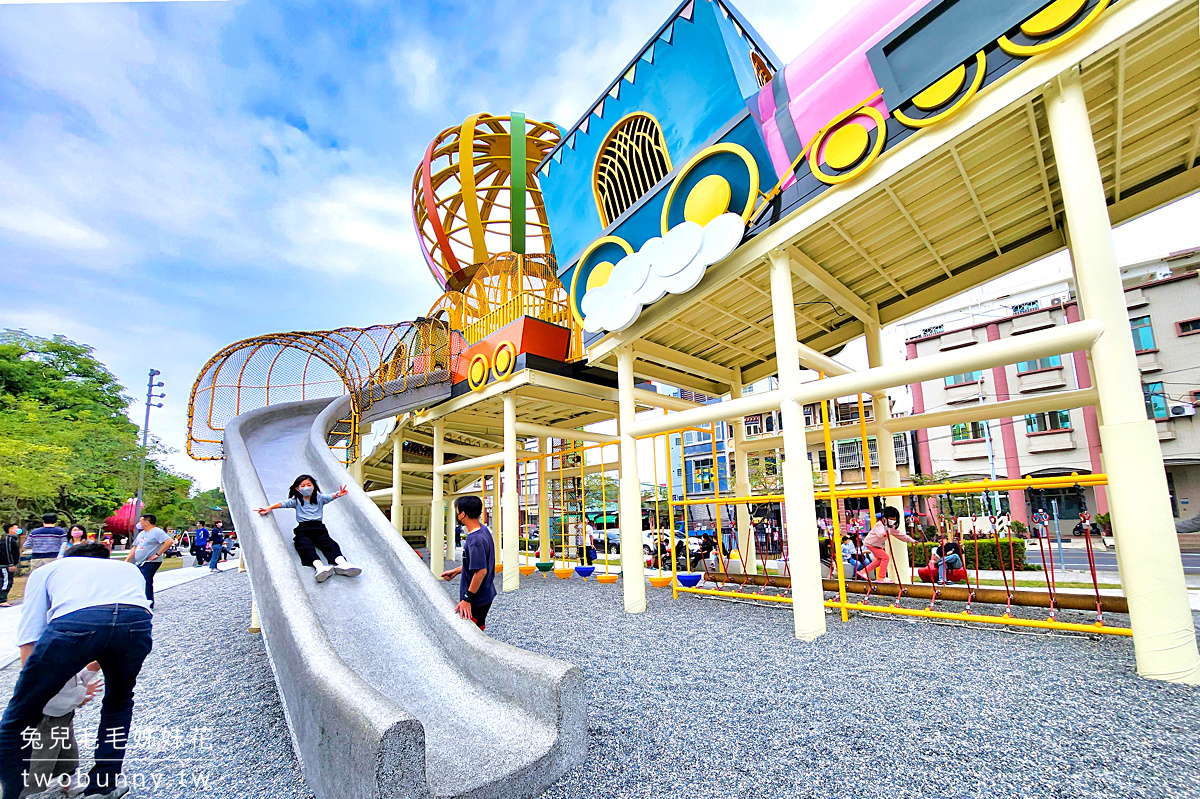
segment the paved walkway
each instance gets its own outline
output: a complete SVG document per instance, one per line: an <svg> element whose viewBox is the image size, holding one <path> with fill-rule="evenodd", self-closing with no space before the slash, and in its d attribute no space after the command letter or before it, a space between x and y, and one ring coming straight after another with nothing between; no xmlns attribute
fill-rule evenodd
<svg viewBox="0 0 1200 799"><path fill-rule="evenodd" d="M16 632L21 612L20 605L9 608L0 608L0 669L19 658L16 639ZM184 561L185 565L178 568L159 572L155 575L154 586L156 595L161 592L206 576L210 574L206 567L196 568L188 563L195 563L190 556L185 556ZM239 561L236 557L220 563L218 568L222 571L237 569Z"/></svg>

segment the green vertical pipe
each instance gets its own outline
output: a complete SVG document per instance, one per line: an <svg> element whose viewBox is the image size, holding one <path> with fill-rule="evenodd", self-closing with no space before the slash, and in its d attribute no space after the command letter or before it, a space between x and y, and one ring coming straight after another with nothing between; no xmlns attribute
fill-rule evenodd
<svg viewBox="0 0 1200 799"><path fill-rule="evenodd" d="M510 118L511 181L510 186L511 201L510 224L511 251L525 255L526 193L526 178L527 174L526 153L526 122L524 114L519 112L511 112Z"/></svg>

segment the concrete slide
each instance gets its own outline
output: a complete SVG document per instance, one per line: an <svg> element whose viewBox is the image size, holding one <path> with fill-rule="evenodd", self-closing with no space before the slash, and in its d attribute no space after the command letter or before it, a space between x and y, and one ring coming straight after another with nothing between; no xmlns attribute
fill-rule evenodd
<svg viewBox="0 0 1200 799"><path fill-rule="evenodd" d="M354 483L326 444L325 433L349 412L349 396L272 406L244 414L226 426L223 483L248 567L266 647L283 703L294 747L308 784L318 799L391 799L400 797L514 797L535 795L586 758L586 718L583 675L577 667L494 641L453 613L453 600L379 510ZM291 543L295 512L285 509L260 517L253 509L284 499L290 482L300 473L310 473L328 493L347 483L349 495L325 507L325 523L350 560L364 569L358 578L335 576L318 585L310 567L301 565ZM429 392L447 390L449 383L412 391L413 408L430 404Z"/></svg>

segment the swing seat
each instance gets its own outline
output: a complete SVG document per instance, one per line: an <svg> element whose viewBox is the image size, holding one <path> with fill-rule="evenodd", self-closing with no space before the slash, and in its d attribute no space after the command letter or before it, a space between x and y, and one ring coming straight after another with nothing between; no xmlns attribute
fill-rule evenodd
<svg viewBox="0 0 1200 799"><path fill-rule="evenodd" d="M556 577L560 579L569 579L574 573L574 569L570 568L557 568L553 570Z"/></svg>
<svg viewBox="0 0 1200 799"><path fill-rule="evenodd" d="M613 574L602 574L595 577L597 581L602 584L614 584L618 579L619 575Z"/></svg>
<svg viewBox="0 0 1200 799"><path fill-rule="evenodd" d="M554 568L554 562L538 562L534 564L537 570L544 573L551 572Z"/></svg>
<svg viewBox="0 0 1200 799"><path fill-rule="evenodd" d="M500 574L502 573L504 568L503 564L499 563L497 563L495 567L495 572L496 574Z"/></svg>
<svg viewBox="0 0 1200 799"><path fill-rule="evenodd" d="M529 576L533 574L536 570L535 566L529 565L522 565L518 567L519 571L522 576Z"/></svg>
<svg viewBox="0 0 1200 799"><path fill-rule="evenodd" d="M679 573L676 577L680 585L687 588L695 588L704 577L703 573Z"/></svg>
<svg viewBox="0 0 1200 799"><path fill-rule="evenodd" d="M658 588L664 588L669 586L673 578L669 576L650 576L649 581L652 586Z"/></svg>
<svg viewBox="0 0 1200 799"><path fill-rule="evenodd" d="M575 567L574 571L582 577L586 581L588 577L592 576L595 570L594 566L579 565Z"/></svg>

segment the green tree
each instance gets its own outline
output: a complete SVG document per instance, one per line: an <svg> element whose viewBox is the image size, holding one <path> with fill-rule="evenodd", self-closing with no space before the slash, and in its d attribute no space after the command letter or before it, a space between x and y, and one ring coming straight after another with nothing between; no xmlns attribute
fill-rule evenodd
<svg viewBox="0 0 1200 799"><path fill-rule="evenodd" d="M141 452L139 428L124 414L130 400L114 376L94 357L92 348L61 337L43 338L12 330L0 333L0 513L26 521L48 510L57 510L71 521L97 526L135 494ZM161 526L183 526L195 516L191 479L170 470L156 460L169 452L156 439L149 446L146 474L146 508L158 515Z"/></svg>

